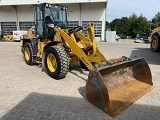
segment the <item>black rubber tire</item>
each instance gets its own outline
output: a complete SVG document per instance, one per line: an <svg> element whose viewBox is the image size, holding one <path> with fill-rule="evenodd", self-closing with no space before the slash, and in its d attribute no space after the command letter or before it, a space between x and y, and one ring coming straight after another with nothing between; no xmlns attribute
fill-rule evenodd
<svg viewBox="0 0 160 120"><path fill-rule="evenodd" d="M155 35L151 38L151 41L150 46L152 51L156 52L160 51L160 41L159 36ZM156 41L156 43L157 43L155 47L153 47L153 42Z"/></svg>
<svg viewBox="0 0 160 120"><path fill-rule="evenodd" d="M31 44L32 43L26 42L24 45L22 52L23 50L23 52L25 63L29 65L33 65L35 62L34 61L33 54L33 50ZM30 53L30 59L28 61L25 57L25 49L28 48Z"/></svg>
<svg viewBox="0 0 160 120"><path fill-rule="evenodd" d="M48 75L49 73L49 76L55 79L60 79L64 78L67 74L69 70L69 64L68 57L65 50L63 50L65 49L59 46L51 46L49 47L48 47L45 53L45 59L44 63L45 61L45 65ZM47 57L49 54L53 54L56 60L57 65L57 69L53 72L49 70L47 63Z"/></svg>
<svg viewBox="0 0 160 120"><path fill-rule="evenodd" d="M90 70L86 67L86 65L81 61L79 62L82 68L86 70Z"/></svg>

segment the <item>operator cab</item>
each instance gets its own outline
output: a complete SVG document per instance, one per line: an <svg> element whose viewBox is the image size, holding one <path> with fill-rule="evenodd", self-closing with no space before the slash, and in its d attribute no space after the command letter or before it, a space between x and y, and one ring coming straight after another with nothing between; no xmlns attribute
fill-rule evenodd
<svg viewBox="0 0 160 120"><path fill-rule="evenodd" d="M48 5L50 6L46 6L45 11L45 16L46 24L54 24L54 26L57 26L62 28L63 29L67 28L66 12L66 7L64 7L53 5Z"/></svg>
<svg viewBox="0 0 160 120"><path fill-rule="evenodd" d="M61 6L57 5L50 4L46 3L44 3L36 5L35 10L35 19L36 29L36 33L40 36L45 38L49 37L53 37L54 35L54 27L60 27L62 29L66 29L67 27L67 16L66 9L67 11L66 7Z"/></svg>

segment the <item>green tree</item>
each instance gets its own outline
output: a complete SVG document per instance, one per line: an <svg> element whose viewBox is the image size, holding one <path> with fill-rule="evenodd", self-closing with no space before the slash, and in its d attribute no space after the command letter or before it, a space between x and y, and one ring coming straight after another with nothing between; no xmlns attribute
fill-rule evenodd
<svg viewBox="0 0 160 120"><path fill-rule="evenodd" d="M130 27L130 34L132 37L136 37L137 34L146 33L148 33L150 30L150 23L147 19L146 17L145 17L141 14L139 17L133 13L130 17L129 16L131 26Z"/></svg>
<svg viewBox="0 0 160 120"><path fill-rule="evenodd" d="M120 21L120 19L115 19L110 23L110 27L112 31L117 31L118 27L117 29L118 24Z"/></svg>
<svg viewBox="0 0 160 120"><path fill-rule="evenodd" d="M110 29L110 24L107 20L106 23L106 30Z"/></svg>
<svg viewBox="0 0 160 120"><path fill-rule="evenodd" d="M130 26L130 22L128 18L126 17L122 17L118 23L117 28L117 33L120 35L121 34L126 36L129 35Z"/></svg>
<svg viewBox="0 0 160 120"><path fill-rule="evenodd" d="M154 19L154 23L156 23L160 22L160 13L159 11L156 15L155 13Z"/></svg>
<svg viewBox="0 0 160 120"><path fill-rule="evenodd" d="M150 25L152 31L155 27L156 27L158 22L160 22L160 12L156 13L158 14L155 14L154 18L152 19Z"/></svg>
<svg viewBox="0 0 160 120"><path fill-rule="evenodd" d="M134 12L129 18L130 23L130 27L129 34L130 36L135 37L135 35L133 31L134 31L135 25L137 21L136 21L138 17Z"/></svg>
<svg viewBox="0 0 160 120"><path fill-rule="evenodd" d="M134 25L133 33L134 35L142 33L148 33L148 32L150 29L150 23L147 19L146 17L145 17L141 14L137 19L135 24Z"/></svg>
<svg viewBox="0 0 160 120"><path fill-rule="evenodd" d="M115 19L110 23L110 27L112 31L117 31L117 34L121 36L121 37L124 36L133 36L131 37L135 38L137 34L146 33L148 33L150 31L150 27L151 21L148 21L146 17L145 17L141 14L142 15L138 16L134 13L129 17L123 17L120 19Z"/></svg>

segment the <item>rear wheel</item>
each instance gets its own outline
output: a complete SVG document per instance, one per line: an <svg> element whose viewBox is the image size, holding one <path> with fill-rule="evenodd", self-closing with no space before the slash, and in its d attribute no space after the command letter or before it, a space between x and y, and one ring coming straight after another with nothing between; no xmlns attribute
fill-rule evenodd
<svg viewBox="0 0 160 120"><path fill-rule="evenodd" d="M156 52L160 51L160 41L158 36L154 35L151 39L151 45L150 43L152 51Z"/></svg>
<svg viewBox="0 0 160 120"><path fill-rule="evenodd" d="M56 46L52 46L48 48L47 49L45 55L45 65L47 72L49 75L51 77L55 79L60 79L65 77L69 70L69 66L68 57L66 53L62 47Z"/></svg>
<svg viewBox="0 0 160 120"><path fill-rule="evenodd" d="M33 50L31 44L28 42L27 41L24 45L24 47L23 51L24 57L26 64L31 65L35 64L34 63L33 54Z"/></svg>

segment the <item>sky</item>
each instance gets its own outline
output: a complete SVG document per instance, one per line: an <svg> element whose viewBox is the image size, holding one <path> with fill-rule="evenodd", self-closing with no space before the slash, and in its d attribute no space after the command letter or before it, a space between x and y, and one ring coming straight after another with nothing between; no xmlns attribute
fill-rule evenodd
<svg viewBox="0 0 160 120"><path fill-rule="evenodd" d="M143 16L144 16L149 20L150 20L154 17L156 13L158 13L159 10L160 12L160 0L108 0L107 8L107 12L106 17L107 21L110 22L116 18L127 17L128 17L133 13L137 14L139 16L142 12Z"/></svg>

